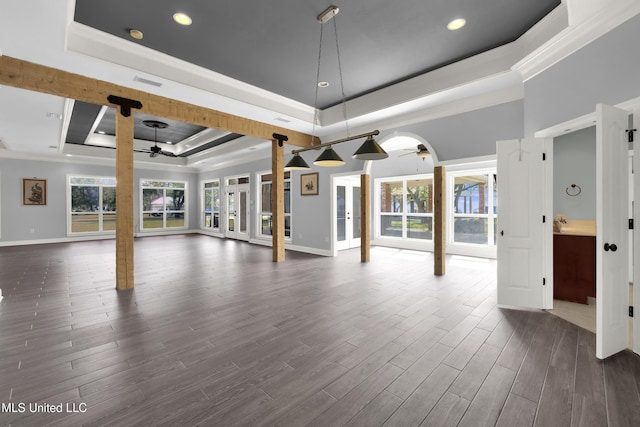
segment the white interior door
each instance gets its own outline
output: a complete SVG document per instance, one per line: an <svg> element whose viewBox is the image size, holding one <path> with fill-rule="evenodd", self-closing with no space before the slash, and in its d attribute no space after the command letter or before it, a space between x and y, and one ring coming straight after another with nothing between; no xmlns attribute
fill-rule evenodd
<svg viewBox="0 0 640 427"><path fill-rule="evenodd" d="M552 245L552 170L553 172L551 140L530 138L520 140L498 141L496 146L497 152L497 179L499 186L498 204L497 273L497 302L503 305L536 308L553 308Z"/></svg>
<svg viewBox="0 0 640 427"><path fill-rule="evenodd" d="M241 240L249 241L249 215L250 211L249 206L249 185L232 185L227 188L226 195L227 219L226 224L225 237Z"/></svg>
<svg viewBox="0 0 640 427"><path fill-rule="evenodd" d="M628 145L626 131L628 127L628 112L607 105L597 104L596 109L596 231L596 356L602 359L627 348L629 344L629 327L628 308L629 304L628 249Z"/></svg>
<svg viewBox="0 0 640 427"><path fill-rule="evenodd" d="M640 225L640 142L637 141L640 135L637 131L634 134L634 150L632 172L633 170L633 212L634 224L632 243L633 248L631 260L633 260L632 265L633 295L633 305L636 310L640 310L640 231L637 226ZM634 314L632 325L633 325L633 344L632 348L635 353L640 354L640 312ZM635 111L633 117L633 128L640 126L640 111Z"/></svg>
<svg viewBox="0 0 640 427"><path fill-rule="evenodd" d="M335 204L335 215L336 243L338 251L361 246L361 219L360 196L360 183L359 179L351 178L336 179L334 182Z"/></svg>

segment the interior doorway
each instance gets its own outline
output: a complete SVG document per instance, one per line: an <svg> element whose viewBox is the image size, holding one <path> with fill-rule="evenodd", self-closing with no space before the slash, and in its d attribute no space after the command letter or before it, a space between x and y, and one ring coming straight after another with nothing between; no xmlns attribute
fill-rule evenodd
<svg viewBox="0 0 640 427"><path fill-rule="evenodd" d="M339 250L354 248L361 246L361 198L360 175L348 176L335 178L333 182L334 204L334 213L335 247Z"/></svg>
<svg viewBox="0 0 640 427"><path fill-rule="evenodd" d="M225 237L240 240L249 241L249 236L250 192L249 177L241 177L237 178L228 178L226 188L226 212Z"/></svg>

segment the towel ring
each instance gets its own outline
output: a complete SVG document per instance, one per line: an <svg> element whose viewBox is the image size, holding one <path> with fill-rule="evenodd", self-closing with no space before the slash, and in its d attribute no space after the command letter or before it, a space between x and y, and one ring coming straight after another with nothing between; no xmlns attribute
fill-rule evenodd
<svg viewBox="0 0 640 427"><path fill-rule="evenodd" d="M575 184L571 184L569 188L568 186L565 190L566 194L569 196L573 197L577 196L581 194L581 188L579 185Z"/></svg>

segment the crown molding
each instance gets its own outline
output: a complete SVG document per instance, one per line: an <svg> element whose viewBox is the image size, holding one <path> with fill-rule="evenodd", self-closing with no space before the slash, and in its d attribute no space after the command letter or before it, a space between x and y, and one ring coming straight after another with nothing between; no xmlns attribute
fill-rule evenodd
<svg viewBox="0 0 640 427"><path fill-rule="evenodd" d="M525 82L554 65L628 20L640 12L640 1L619 3L605 8L583 21L569 26L514 65L512 69L520 73Z"/></svg>

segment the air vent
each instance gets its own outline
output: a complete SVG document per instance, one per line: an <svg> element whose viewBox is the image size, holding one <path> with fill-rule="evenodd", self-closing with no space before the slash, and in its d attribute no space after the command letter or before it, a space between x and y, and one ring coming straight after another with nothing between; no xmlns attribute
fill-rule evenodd
<svg viewBox="0 0 640 427"><path fill-rule="evenodd" d="M142 83L147 84L158 87L162 87L162 83L154 81L144 78L138 76L134 76L134 81Z"/></svg>

